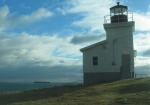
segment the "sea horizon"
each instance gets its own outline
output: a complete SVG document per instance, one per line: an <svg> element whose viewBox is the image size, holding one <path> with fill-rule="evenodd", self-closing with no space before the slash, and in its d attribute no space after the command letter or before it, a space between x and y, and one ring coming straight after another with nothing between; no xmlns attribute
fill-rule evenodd
<svg viewBox="0 0 150 105"><path fill-rule="evenodd" d="M45 83L44 82L42 83L43 82L38 83L30 82L0 82L0 93L3 92L11 92L20 91L24 91L36 89L48 88L56 86L72 85L77 85L81 83L69 83L59 82L61 83L55 82L57 83L53 82L51 82L47 83L49 82Z"/></svg>

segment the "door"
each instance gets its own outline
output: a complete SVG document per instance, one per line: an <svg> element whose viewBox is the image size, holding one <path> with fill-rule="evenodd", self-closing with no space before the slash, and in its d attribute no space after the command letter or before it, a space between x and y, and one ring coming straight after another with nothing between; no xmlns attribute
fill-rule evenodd
<svg viewBox="0 0 150 105"><path fill-rule="evenodd" d="M121 79L126 79L131 78L131 69L130 71L131 66L129 65L131 65L130 60L130 54L122 54L122 64L120 72L122 73L120 73L121 75Z"/></svg>

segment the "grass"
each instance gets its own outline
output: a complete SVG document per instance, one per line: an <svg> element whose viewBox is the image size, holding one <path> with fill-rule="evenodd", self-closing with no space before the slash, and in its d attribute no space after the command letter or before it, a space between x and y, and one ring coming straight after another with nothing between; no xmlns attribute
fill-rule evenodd
<svg viewBox="0 0 150 105"><path fill-rule="evenodd" d="M86 86L66 86L56 87L44 89L34 90L19 92L4 93L0 93L0 105L150 105L150 78L144 78L142 79L132 79L119 81L108 83L101 84L97 84Z"/></svg>

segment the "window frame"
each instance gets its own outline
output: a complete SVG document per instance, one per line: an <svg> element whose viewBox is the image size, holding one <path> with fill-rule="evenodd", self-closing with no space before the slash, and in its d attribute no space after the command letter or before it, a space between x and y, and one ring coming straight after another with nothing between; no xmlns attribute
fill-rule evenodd
<svg viewBox="0 0 150 105"><path fill-rule="evenodd" d="M92 59L92 63L94 66L98 65L98 56L93 56Z"/></svg>

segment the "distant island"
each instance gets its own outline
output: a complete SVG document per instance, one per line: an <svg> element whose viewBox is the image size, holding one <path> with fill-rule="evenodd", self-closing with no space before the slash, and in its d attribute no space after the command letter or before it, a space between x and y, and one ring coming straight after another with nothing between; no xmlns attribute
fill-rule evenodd
<svg viewBox="0 0 150 105"><path fill-rule="evenodd" d="M41 81L34 81L34 83L49 83L51 82Z"/></svg>

